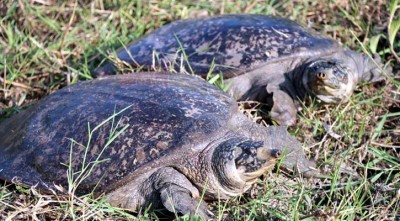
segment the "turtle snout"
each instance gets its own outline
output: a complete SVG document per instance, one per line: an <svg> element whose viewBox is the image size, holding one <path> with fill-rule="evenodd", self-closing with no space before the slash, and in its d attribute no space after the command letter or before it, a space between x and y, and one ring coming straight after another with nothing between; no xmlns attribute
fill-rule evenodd
<svg viewBox="0 0 400 221"><path fill-rule="evenodd" d="M320 70L316 72L315 77L315 84L321 87L328 87L332 89L339 89L340 87L340 80L336 74L335 74L333 69L323 69L325 70Z"/></svg>
<svg viewBox="0 0 400 221"><path fill-rule="evenodd" d="M275 158L278 158L282 156L282 151L278 149L273 149L271 152L271 156Z"/></svg>
<svg viewBox="0 0 400 221"><path fill-rule="evenodd" d="M326 80L327 76L324 72L318 72L316 75L316 76L318 80L323 80L321 81Z"/></svg>

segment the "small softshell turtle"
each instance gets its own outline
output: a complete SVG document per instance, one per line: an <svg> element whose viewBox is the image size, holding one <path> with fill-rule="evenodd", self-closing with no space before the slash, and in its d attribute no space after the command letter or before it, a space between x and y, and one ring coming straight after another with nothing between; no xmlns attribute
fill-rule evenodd
<svg viewBox="0 0 400 221"><path fill-rule="evenodd" d="M28 185L37 185L39 189L60 191L55 185L68 189L67 174L73 174L74 179L87 175L87 179L81 180L76 192L82 194L93 191L97 194L102 194L113 205L137 211L151 206L156 207L163 206L169 210L184 214L195 212L203 190L205 199L225 198L243 193L262 174L274 167L276 160L286 153L283 164L288 169L297 169L307 175L315 175L314 163L306 159L299 142L287 132L284 127L263 127L251 121L238 111L237 103L229 96L205 81L196 77L180 74L143 73L130 75L111 76L91 81L77 83L52 94L34 106L0 123L0 178ZM207 217L207 206L201 202L197 212L202 216ZM87 138L90 130L91 139Z"/></svg>
<svg viewBox="0 0 400 221"><path fill-rule="evenodd" d="M296 121L296 112L301 106L297 99L303 100L307 94L316 97L325 103L336 103L348 99L357 83L363 81L373 82L383 79L382 64L379 57L373 60L364 54L358 53L342 47L335 41L295 22L284 18L260 15L221 15L223 16L182 20L174 22L160 28L127 46L127 51L123 47L117 54L118 58L132 65L139 66L149 69L153 67L160 67L169 70L170 67L183 67L188 71L205 77L209 72L222 74L231 84L230 93L238 100L257 100L268 103L271 107L271 117L278 123L282 125L293 125ZM108 63L94 71L95 76L107 75L115 73L115 64ZM390 73L390 66L386 72Z"/></svg>

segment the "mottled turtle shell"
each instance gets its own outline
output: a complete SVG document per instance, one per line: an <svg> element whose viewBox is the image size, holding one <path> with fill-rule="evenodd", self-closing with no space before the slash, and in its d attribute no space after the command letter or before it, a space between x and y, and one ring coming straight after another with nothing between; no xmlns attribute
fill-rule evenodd
<svg viewBox="0 0 400 221"><path fill-rule="evenodd" d="M261 15L223 15L220 16L176 21L164 26L133 42L126 47L119 50L117 56L122 60L136 66L150 67L155 66L164 68L171 64L178 68L183 64L188 72L192 69L195 74L205 75L209 72L211 65L215 63L214 72L242 73L256 68L269 62L302 57L316 57L330 54L342 49L335 41L297 23L288 19L278 17ZM104 75L111 74L113 68L111 62L95 71L95 75ZM185 59L191 63L189 67ZM229 77L229 73L224 76Z"/></svg>
<svg viewBox="0 0 400 221"><path fill-rule="evenodd" d="M19 182L29 185L38 184L38 188L47 188L56 184L67 187L67 170L71 159L73 172L78 172L85 165L96 160L103 162L94 167L88 178L83 181L78 192L92 191L97 184L97 190L107 191L122 185L135 176L160 166L174 165L178 159L186 158L202 151L211 140L221 136L228 121L237 110L237 105L234 100L210 84L196 77L179 74L167 74L145 73L111 77L78 83L54 93L28 109L11 117L0 124L0 179L10 180L17 176ZM107 146L111 138L129 124L129 126ZM88 131L92 131L90 143L88 137Z"/></svg>

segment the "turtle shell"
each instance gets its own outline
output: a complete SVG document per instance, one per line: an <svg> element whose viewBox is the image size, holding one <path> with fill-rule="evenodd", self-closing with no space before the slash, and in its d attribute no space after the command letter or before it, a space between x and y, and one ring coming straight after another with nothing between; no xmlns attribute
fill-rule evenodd
<svg viewBox="0 0 400 221"><path fill-rule="evenodd" d="M62 186L67 186L67 169L75 174L75 180L82 168L87 168L85 173L89 172L90 166L96 164L78 189L78 193L90 192L97 185L97 190L106 191L122 185L132 177L158 167L172 165L179 159L194 155L204 149L210 140L220 136L233 113L237 112L237 106L234 100L210 84L196 77L178 74L165 74L147 73L111 77L78 83L54 93L28 109L0 123L0 179L11 180L45 189L51 187L53 183Z"/></svg>
<svg viewBox="0 0 400 221"><path fill-rule="evenodd" d="M127 46L119 51L117 55L120 59L133 65L146 67L159 66L166 68L171 64L178 68L184 65L187 71L192 71L196 74L204 75L208 73L212 64L214 64L214 72L240 73L248 71L270 62L301 57L315 57L336 52L340 47L335 41L297 23L288 19L278 17L261 15L223 15L222 16L194 19L180 20L161 27ZM94 72L100 75L105 71L100 68ZM110 64L105 68L110 68Z"/></svg>

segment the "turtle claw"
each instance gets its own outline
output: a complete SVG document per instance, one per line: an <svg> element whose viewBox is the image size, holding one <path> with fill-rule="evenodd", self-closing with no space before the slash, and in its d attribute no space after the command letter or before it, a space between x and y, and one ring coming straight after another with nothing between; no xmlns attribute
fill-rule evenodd
<svg viewBox="0 0 400 221"><path fill-rule="evenodd" d="M192 211L190 214L190 220L195 220L197 219L194 218L198 217L199 219L196 220L200 220L206 221L213 220L214 220L215 216L207 207L205 203L203 202L202 201L196 211Z"/></svg>
<svg viewBox="0 0 400 221"><path fill-rule="evenodd" d="M112 63L106 63L104 66L96 68L92 73L92 77L94 78L98 78L111 75L115 75L116 73L116 68L114 64Z"/></svg>
<svg viewBox="0 0 400 221"><path fill-rule="evenodd" d="M309 163L307 166L299 164L295 165L295 166L293 169L294 172L300 174L302 177L307 178L323 178L325 177L323 173L318 169L314 166L316 164L312 161L309 161L313 163Z"/></svg>
<svg viewBox="0 0 400 221"><path fill-rule="evenodd" d="M281 165L283 169L288 171L301 174L303 177L308 178L324 178L325 176L317 167L315 161L307 159L304 154L300 151L295 151L297 152L292 152L287 154L283 156L282 161L282 165Z"/></svg>

